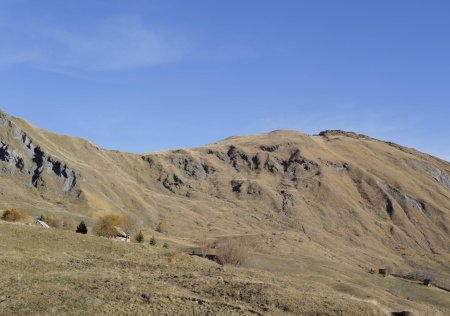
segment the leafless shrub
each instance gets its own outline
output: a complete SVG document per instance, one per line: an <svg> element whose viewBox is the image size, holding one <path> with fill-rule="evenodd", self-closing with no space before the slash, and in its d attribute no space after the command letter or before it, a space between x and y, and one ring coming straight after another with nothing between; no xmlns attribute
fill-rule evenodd
<svg viewBox="0 0 450 316"><path fill-rule="evenodd" d="M134 232L140 228L142 228L138 221L133 217L130 217L128 216L124 218L124 226L123 228L125 233L129 236L131 236L133 233Z"/></svg>
<svg viewBox="0 0 450 316"><path fill-rule="evenodd" d="M223 243L222 247L219 248L217 254L218 258L223 265L229 265L240 266L244 264L246 260L247 254L247 250L241 242L231 239L229 239Z"/></svg>
<svg viewBox="0 0 450 316"><path fill-rule="evenodd" d="M51 227L57 228L61 228L63 225L63 221L62 219L58 217L53 215L50 215L46 217L45 222Z"/></svg>
<svg viewBox="0 0 450 316"><path fill-rule="evenodd" d="M66 230L74 231L76 227L76 225L74 221L73 220L65 219L62 222L62 228Z"/></svg>
<svg viewBox="0 0 450 316"><path fill-rule="evenodd" d="M209 240L206 233L202 233L202 234L198 240L197 243L201 249L202 255L204 258L206 255L207 251L212 245L212 244L211 240Z"/></svg>

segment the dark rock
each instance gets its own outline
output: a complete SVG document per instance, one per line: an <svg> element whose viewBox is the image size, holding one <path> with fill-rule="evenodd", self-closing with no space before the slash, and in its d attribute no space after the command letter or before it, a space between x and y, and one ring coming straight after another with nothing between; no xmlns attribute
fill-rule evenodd
<svg viewBox="0 0 450 316"><path fill-rule="evenodd" d="M231 182L232 192L239 193L241 192L241 186L242 188L243 181L237 180L232 180Z"/></svg>
<svg viewBox="0 0 450 316"><path fill-rule="evenodd" d="M399 312L391 312L391 315L394 316L411 316L413 315L412 312L406 311L403 311Z"/></svg>
<svg viewBox="0 0 450 316"><path fill-rule="evenodd" d="M394 212L394 208L392 202L389 198L386 197L386 211L391 219L392 219Z"/></svg>
<svg viewBox="0 0 450 316"><path fill-rule="evenodd" d="M261 145L260 148L261 150L269 152L274 152L278 150L282 145L280 144L276 145L268 146Z"/></svg>
<svg viewBox="0 0 450 316"><path fill-rule="evenodd" d="M248 187L247 190L247 194L251 195L260 196L262 191L259 185L255 182L251 182Z"/></svg>

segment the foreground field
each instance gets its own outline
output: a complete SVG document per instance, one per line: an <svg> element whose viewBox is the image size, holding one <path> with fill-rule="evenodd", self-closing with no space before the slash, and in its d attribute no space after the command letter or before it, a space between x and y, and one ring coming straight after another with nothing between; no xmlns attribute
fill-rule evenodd
<svg viewBox="0 0 450 316"><path fill-rule="evenodd" d="M33 226L0 222L0 229L0 315L84 314L171 315L209 315L213 314L230 315L287 315L385 315L392 310L378 302L385 300L363 299L360 293L352 293L354 289L368 285L368 280L358 286L352 285L345 275L333 286L327 285L331 279L326 273L318 273L320 269L312 270L309 277L296 273L305 269L291 265L292 271L288 270L289 262L281 257L273 272L263 271L264 267L252 268L223 267L207 260L187 256L171 249L165 250L159 246L153 247L146 244L129 244L88 235L80 235L67 231L50 229L46 230ZM418 308L419 314L444 315L450 308L449 294L435 289L426 289L420 286L391 278L385 280L374 278L376 284L371 287L386 287L399 298L393 301L402 302L401 295L409 292L411 303L409 308ZM256 262L276 262L274 258L267 258L265 254L254 254L249 265L256 266ZM423 291L431 292L429 304L413 303L420 296L424 301ZM280 268L284 270L283 276L277 272Z"/></svg>

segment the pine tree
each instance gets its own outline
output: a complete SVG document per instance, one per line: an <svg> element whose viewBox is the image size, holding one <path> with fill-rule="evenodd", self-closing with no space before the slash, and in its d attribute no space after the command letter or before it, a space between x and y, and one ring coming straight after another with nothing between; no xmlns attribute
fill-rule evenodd
<svg viewBox="0 0 450 316"><path fill-rule="evenodd" d="M135 237L135 241L138 243L142 243L144 240L144 236L142 232L143 231L139 231L137 235Z"/></svg>
<svg viewBox="0 0 450 316"><path fill-rule="evenodd" d="M89 233L88 232L88 230L86 224L83 222L85 221L81 221L79 225L78 225L76 229L76 233L85 234Z"/></svg>
<svg viewBox="0 0 450 316"><path fill-rule="evenodd" d="M150 245L155 246L156 246L157 242L154 236L152 236L152 238L150 240Z"/></svg>

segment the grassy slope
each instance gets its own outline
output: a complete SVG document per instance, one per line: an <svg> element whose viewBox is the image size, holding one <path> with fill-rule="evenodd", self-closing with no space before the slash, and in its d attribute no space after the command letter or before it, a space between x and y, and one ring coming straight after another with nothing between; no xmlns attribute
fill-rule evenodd
<svg viewBox="0 0 450 316"><path fill-rule="evenodd" d="M282 287L280 297L293 298L287 305L293 312L313 310L324 305L325 296L332 299L324 310L334 310L334 304L345 304L336 291L352 294L359 299L375 299L387 310L409 309L434 316L436 309L449 310L448 293L434 292L399 280L374 278L366 274L366 268L386 264L408 271L425 268L450 276L450 242L450 191L420 168L421 163L437 167L445 174L450 174L450 164L418 152L371 139L338 134L323 136L309 136L293 131L279 131L266 134L234 138L196 149L179 150L150 154L151 164L139 155L103 150L82 139L52 134L14 118L14 122L47 154L79 172L77 188L83 192L79 200L61 191L62 182L49 172L42 173L48 185L47 190L39 190L31 186L29 176L20 172L0 174L0 208L16 207L28 210L31 216L53 214L79 222L83 217L90 226L99 215L108 212L121 212L143 221L146 234L150 235L158 222L165 219L173 244L189 246L195 238L206 232L210 238L231 235L249 240L255 253L249 267L268 272L232 271L245 280L252 272L256 280L272 284L267 291L257 292L252 300L243 300L244 308L264 312L262 305L268 292L275 293L278 285ZM1 224L3 257L6 276L24 274L25 285L36 284L36 291L48 283L58 289L67 287L64 302L83 294L76 287L83 288L83 280L77 282L77 276L88 272L87 280L93 280L91 293L109 293L98 278L103 267L124 279L130 274L136 281L131 282L145 296L142 270L154 277L146 265L168 261L157 252L134 245L124 248L120 245L108 246L121 256L102 249L109 241L87 237L86 245L92 240L90 253L86 259L82 248L73 243L72 235L65 232L40 232L29 226L22 237L21 227ZM49 267L60 273L54 276L20 272L28 266L46 268L45 256L37 260L35 249L44 249L49 255ZM27 156L19 139L12 137L14 129L1 127L0 136L31 164L33 159ZM282 165L297 149L300 153L298 160L314 161L309 171L297 164L294 178ZM206 164L212 172L204 178L189 175L181 163L185 160ZM187 269L202 275L203 264L211 269L211 275L225 273L215 271L214 265L187 260ZM425 201L426 209L421 211L411 203L405 203L402 193L419 201ZM172 181L175 175L184 181L182 186L173 185L171 191L163 185L164 178ZM115 269L117 263L129 262L140 267L130 272L126 269ZM235 168L227 153L233 145L239 151ZM231 183L235 180L244 182L242 193L232 192ZM161 283L185 290L177 281L183 279L179 276ZM386 212L386 196L391 199L395 211L391 219ZM279 169L272 173L262 166L267 159ZM256 184L261 189L261 193L247 194L247 186ZM383 185L390 185L401 192L396 195L392 190L384 195ZM124 300L115 302L127 306L126 299L140 295L127 291ZM78 300L89 306L92 295L88 293ZM223 292L241 288L235 283L223 286ZM281 190L288 194L287 209L283 209ZM227 298L229 293L214 293L211 300ZM260 169L255 168L252 158L260 157ZM275 306L278 298L274 296L266 299ZM24 291L25 302L35 296ZM71 264L65 263L72 255L78 260ZM55 298L44 293L44 303ZM342 163L349 163L350 169L341 169ZM272 307L271 312L281 312L283 308ZM229 303L240 299L230 294ZM10 289L18 293L19 282ZM10 265L14 259L20 260L17 266ZM190 288L188 295L200 295ZM7 298L0 307L10 304ZM276 148L271 152L261 147ZM60 271L53 264L64 269Z"/></svg>
<svg viewBox="0 0 450 316"><path fill-rule="evenodd" d="M209 312L216 314L232 314L355 315L383 315L389 308L376 303L385 298L366 300L359 290L365 285L358 280L362 274L348 278L344 275L352 270L342 273L342 280L337 281L325 272L329 267L319 272L318 263L305 262L310 272L307 277L298 273L303 269L296 269L291 275L288 270L282 267L283 275L278 275L277 267L272 267L273 273L247 268L222 267L214 263L198 258L182 256L171 256L169 251L143 244L127 244L88 235L79 235L71 232L51 229L45 230L35 226L0 222L0 268L0 315L31 314L130 314L205 315ZM440 306L444 312L446 307L450 309L449 294L390 278L384 279L365 276L365 284L375 283L378 288L385 288L387 292L366 290L373 299L378 295L392 295L388 299L398 306L407 294L411 301L402 306L418 311L422 314L439 315L439 311L428 305L413 303L416 299ZM274 258L266 258L263 262L276 262Z"/></svg>

